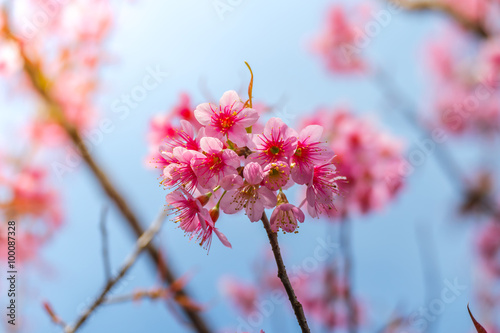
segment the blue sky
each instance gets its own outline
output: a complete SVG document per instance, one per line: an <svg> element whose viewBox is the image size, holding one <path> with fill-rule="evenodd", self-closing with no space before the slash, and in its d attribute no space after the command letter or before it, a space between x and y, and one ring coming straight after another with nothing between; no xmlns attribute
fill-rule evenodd
<svg viewBox="0 0 500 333"><path fill-rule="evenodd" d="M176 103L178 94L183 91L191 93L196 103L205 101L199 85L202 81L213 97L219 98L225 90L245 88L249 77L243 61L251 63L255 75L254 98L273 104L285 97L286 103L279 108L297 116L320 106L350 105L361 114L370 114L378 118L381 127L402 138L413 148L421 138L404 120L399 111L388 106L375 83L361 77L332 76L324 71L319 60L306 48L311 38L321 27L325 11L333 1L302 2L294 4L284 1L240 1L221 19L213 5L216 1L185 0L160 2L140 1L125 6L119 11L117 26L108 46L118 60L103 70L102 76L106 86L98 101L104 117L110 118L114 127L92 151L127 198L144 223L150 223L163 205L166 192L159 187L156 173L143 167L147 149L145 138L150 117ZM471 226L460 222L453 210L459 197L431 154L423 165L407 178L404 191L384 211L353 220L355 291L369 307L368 318L378 327L398 305L410 313L426 305L422 267L416 230L424 230L423 243L425 248L436 247L431 256L439 268L432 282L440 292L446 281L457 279L468 288L438 316L440 332L466 332L471 325L465 311L467 302L471 301L475 281L471 260ZM109 203L87 169L81 166L53 182L61 188L65 202L66 225L43 251L44 264L25 268L21 275L24 290L20 299L22 312L27 317L24 331L59 332L42 311L41 300L49 300L61 317L71 322L103 285L104 279L98 223L101 208ZM195 273L189 287L201 302L211 305L205 315L215 328L236 328L239 314L221 296L218 287L220 275L233 275L252 282L254 274L252 266L268 245L262 225L247 222L243 215L222 217L219 225L234 246L231 250L214 241L209 255L194 242L190 242L171 222L165 224L158 242L179 274ZM390 22L371 41L367 51L372 62L385 69L419 109L425 105L418 102L428 91L422 70L422 43L445 21L439 15L421 16L393 13ZM104 306L80 332L166 332L180 332L184 329L162 304L147 302ZM299 233L279 237L287 256L287 265L299 264L314 252L318 237L323 236L328 224L324 221L306 220ZM113 112L113 102L142 82L149 68L158 68L169 73L167 77L154 89L123 119ZM110 246L113 266L116 270L132 248L133 238L117 212L112 208L109 218ZM156 280L143 257L115 293L119 294L154 285ZM288 318L286 332L299 332L291 313L287 309L278 311L261 327L273 331L273 323ZM469 166L476 153L471 147L464 151L457 145L449 147L463 166ZM7 101L6 89L1 89L0 102L16 110L26 110L26 103ZM0 112L0 121L11 121L15 112Z"/></svg>

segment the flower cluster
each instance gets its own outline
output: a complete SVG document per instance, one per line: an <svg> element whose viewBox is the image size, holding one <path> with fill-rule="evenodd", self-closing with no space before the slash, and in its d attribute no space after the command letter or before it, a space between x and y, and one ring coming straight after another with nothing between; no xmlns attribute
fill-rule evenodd
<svg viewBox="0 0 500 333"><path fill-rule="evenodd" d="M494 134L500 132L500 51L498 40L491 40L480 44L479 50L470 49L467 45L467 37L458 31L450 31L429 43L427 47L429 62L435 84L439 89L430 108L433 110L433 116L438 124L453 134L475 133L480 134ZM474 54L471 56L464 56L464 54Z"/></svg>
<svg viewBox="0 0 500 333"><path fill-rule="evenodd" d="M365 213L381 208L391 200L401 189L403 182L403 174L399 171L404 162L401 142L376 128L369 120L357 117L347 110L343 109L331 110L319 110L303 120L303 124L307 128L313 124L326 124L325 132L331 148L335 152L338 163L338 172L348 180L343 189L343 194L336 204L337 210L330 210L340 218L354 211ZM315 168L315 176L325 172L320 168ZM324 175L324 179L328 179L329 175Z"/></svg>
<svg viewBox="0 0 500 333"><path fill-rule="evenodd" d="M498 277L500 276L500 223L493 220L483 226L481 230L477 236L477 249L482 263L486 269L491 275Z"/></svg>
<svg viewBox="0 0 500 333"><path fill-rule="evenodd" d="M48 185L46 172L42 169L37 167L26 168L19 171L7 170L11 168L4 166L0 172L0 193L2 193L0 200L0 215L3 221L13 220L24 225L16 229L16 237L20 245L17 250L18 258L22 263L33 258L39 251L41 246L47 242L55 231L58 230L62 223L62 215L58 193ZM0 237L0 242L6 244L6 233L2 233Z"/></svg>
<svg viewBox="0 0 500 333"><path fill-rule="evenodd" d="M40 84L44 86L48 95L59 105L66 120L80 130L86 130L95 123L97 112L94 104L95 94L100 85L99 79L101 64L107 60L102 45L112 26L113 18L110 0L78 0L67 2L57 2L45 0L24 0L14 3L11 10L17 14L0 12L0 76L7 76L10 81L19 78L17 92L32 92L38 88L28 83L22 67L28 62L37 68L31 70ZM58 122L47 112L39 114L29 128L34 141L47 140L51 142L63 143L62 131L52 126Z"/></svg>
<svg viewBox="0 0 500 333"><path fill-rule="evenodd" d="M321 141L322 127L318 125L306 126L299 134L278 118L270 118L264 127L258 125L259 113L251 107L251 101L243 102L234 90L224 93L218 104L204 103L197 106L194 111L194 121L181 119L175 135L167 137L159 152L163 170L161 183L173 192L167 195L167 202L177 211L176 220L183 231L206 247L210 246L213 231L223 244L229 247L230 243L215 225L221 209L225 214L233 214L244 210L250 221L255 222L261 219L265 209L273 209L270 219L271 229L276 233L280 228L285 232L294 232L305 217L301 207L306 204L313 217L334 210L333 199L339 192L337 181L343 178L338 176L332 160L333 154L325 143ZM307 199L299 206L290 203L284 192L295 184L302 185L307 189Z"/></svg>
<svg viewBox="0 0 500 333"><path fill-rule="evenodd" d="M337 73L350 73L363 72L367 70L368 66L362 56L361 47L361 39L365 37L359 27L365 24L367 20L365 7L361 6L358 10L350 12L341 5L335 5L328 11L327 16L326 24L323 30L313 41L313 51L321 56L326 67L330 71Z"/></svg>

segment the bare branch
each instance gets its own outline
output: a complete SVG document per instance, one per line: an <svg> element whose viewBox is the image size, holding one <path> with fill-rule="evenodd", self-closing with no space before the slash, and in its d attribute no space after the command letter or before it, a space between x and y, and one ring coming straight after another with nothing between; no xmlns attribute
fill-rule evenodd
<svg viewBox="0 0 500 333"><path fill-rule="evenodd" d="M109 251L108 236L106 226L108 208L107 207L103 207L101 215L100 226L101 235L102 239L102 251L104 268L105 276L106 280L109 280L111 277L111 264L109 255Z"/></svg>
<svg viewBox="0 0 500 333"><path fill-rule="evenodd" d="M94 175L102 189L116 206L130 226L136 237L139 237L145 232L135 213L130 208L131 206L111 182L108 176L98 164L90 153L77 129L66 118L61 105L52 97L50 89L47 84L47 80L44 74L40 69L27 55L24 51L23 45L10 30L8 20L8 15L5 14L6 20L4 35L11 40L19 45L20 53L24 63L24 71L34 88L46 105L48 114L59 123L70 139L80 152L83 159ZM150 258L155 268L157 268L163 281L169 285L173 284L177 279L168 264L162 257L158 249L153 244L148 244L147 249ZM189 319L196 330L201 333L207 333L211 332L207 324L200 314L186 306L182 302L178 302L178 304ZM192 299L183 288L177 292L175 299ZM1 12L6 13L6 9Z"/></svg>
<svg viewBox="0 0 500 333"><path fill-rule="evenodd" d="M281 255L277 234L272 231L270 225L269 221L265 212L264 212L261 219L268 236L272 249L277 264L278 270L278 275L286 291L298 322L303 332L310 332L306 318L301 304L298 300L296 296L292 285L290 281Z"/></svg>
<svg viewBox="0 0 500 333"><path fill-rule="evenodd" d="M163 222L165 219L167 214L164 209L152 224L150 228L141 235L137 241L134 251L128 257L116 276L115 276L107 282L103 290L93 303L75 322L75 324L66 327L65 332L68 333L75 333L90 316L106 299L108 293L126 274L136 261L138 257L149 245L155 236L159 231Z"/></svg>
<svg viewBox="0 0 500 333"><path fill-rule="evenodd" d="M488 38L490 35L483 22L470 19L462 13L458 11L450 4L437 0L387 0L396 6L403 8L410 11L440 11L447 14L465 28L482 38Z"/></svg>

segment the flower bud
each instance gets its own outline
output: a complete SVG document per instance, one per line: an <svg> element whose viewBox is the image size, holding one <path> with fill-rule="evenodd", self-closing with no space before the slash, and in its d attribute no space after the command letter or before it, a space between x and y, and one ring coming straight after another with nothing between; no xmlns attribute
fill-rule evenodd
<svg viewBox="0 0 500 333"><path fill-rule="evenodd" d="M209 214L211 218L213 223L215 224L215 223L218 219L220 215L220 211L218 207L217 206L210 209Z"/></svg>
<svg viewBox="0 0 500 333"><path fill-rule="evenodd" d="M212 193L210 192L203 195L198 196L196 199L197 200L201 203L202 206L204 206L208 203L210 198L212 195Z"/></svg>

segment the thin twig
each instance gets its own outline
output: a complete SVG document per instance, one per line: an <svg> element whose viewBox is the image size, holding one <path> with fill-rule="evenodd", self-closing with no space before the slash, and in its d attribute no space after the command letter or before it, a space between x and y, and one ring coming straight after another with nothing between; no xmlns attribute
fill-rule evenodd
<svg viewBox="0 0 500 333"><path fill-rule="evenodd" d="M136 237L140 237L144 233L144 229L136 216L130 208L130 205L111 182L107 175L94 159L90 153L77 129L67 120L61 106L52 98L51 93L44 75L41 71L30 59L24 51L22 44L9 29L8 21L6 22L4 31L9 39L15 42L19 45L21 56L24 62L24 69L35 90L46 104L50 115L55 119L67 134L80 153L85 162L94 175L102 189L116 206L132 229ZM168 264L162 257L158 249L152 244L148 244L147 249L152 263L158 270L163 281L169 285L173 284L177 279ZM184 305L184 301L177 302L196 330L201 333L207 333L211 332L205 320L201 317L199 313ZM179 300L191 299L186 290L182 289L177 291L174 299Z"/></svg>
<svg viewBox="0 0 500 333"><path fill-rule="evenodd" d="M435 0L387 0L391 3L397 6L410 11L440 11L445 13L456 21L466 29L482 38L486 38L490 37L490 34L483 22L480 20L474 20L469 18L459 11L454 6L443 1Z"/></svg>
<svg viewBox="0 0 500 333"><path fill-rule="evenodd" d="M344 275L346 287L345 294L345 298L348 315L348 320L347 324L349 333L357 333L357 312L356 303L353 294L354 285L353 280L353 259L351 245L351 230L350 221L347 217L341 222L340 231L340 242L343 253L344 259Z"/></svg>
<svg viewBox="0 0 500 333"><path fill-rule="evenodd" d="M126 274L136 261L138 257L149 245L155 236L159 231L167 214L166 210L163 210L147 231L138 238L135 249L129 256L116 276L115 276L107 282L103 290L93 303L75 322L75 324L66 327L65 332L68 333L75 333L90 316L106 299L108 293Z"/></svg>
<svg viewBox="0 0 500 333"><path fill-rule="evenodd" d="M102 248L103 262L106 281L110 279L111 277L111 263L109 255L109 247L107 230L106 225L108 208L107 207L103 207L101 214L100 227L102 242Z"/></svg>
<svg viewBox="0 0 500 333"><path fill-rule="evenodd" d="M385 72L382 68L378 68L374 76L375 81L378 88L381 89L387 100L393 102L395 106L399 107L404 118L411 126L422 135L428 138L432 138L432 134L426 127L421 125L416 115L416 108L413 101L412 101L403 93L401 91L393 81L392 77ZM434 156L452 185L453 186L458 186L457 190L463 191L462 181L464 180L459 165L448 150L441 144L436 144L436 152Z"/></svg>
<svg viewBox="0 0 500 333"><path fill-rule="evenodd" d="M420 254L420 259L422 267L423 277L426 295L426 302L428 305L439 292L439 288L436 284L436 281L441 281L440 266L437 261L438 257L438 251L430 230L431 229L425 229L421 224L417 224L415 233ZM425 332L433 332L438 325L439 319L438 317L437 319L429 323Z"/></svg>
<svg viewBox="0 0 500 333"><path fill-rule="evenodd" d="M286 291L298 322L301 328L302 332L310 332L304 312L301 304L298 300L296 296L292 285L290 281L281 255L277 234L272 231L270 225L269 221L265 212L264 212L261 219L268 236L272 249L276 262L278 269L278 273L277 275L280 279Z"/></svg>

